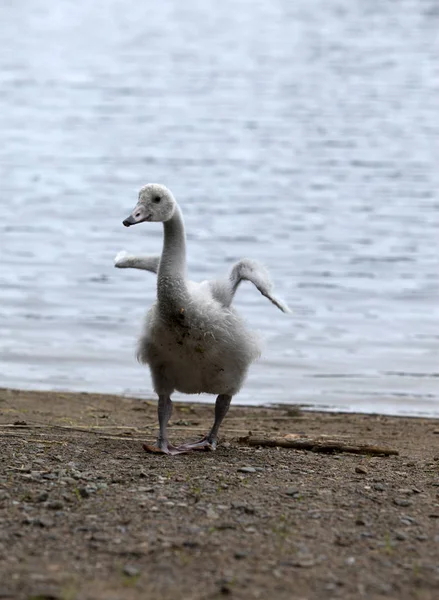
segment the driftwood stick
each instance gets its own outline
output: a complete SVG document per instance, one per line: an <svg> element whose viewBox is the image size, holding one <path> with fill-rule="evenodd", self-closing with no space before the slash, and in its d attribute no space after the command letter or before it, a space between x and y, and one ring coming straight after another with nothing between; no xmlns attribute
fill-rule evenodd
<svg viewBox="0 0 439 600"><path fill-rule="evenodd" d="M368 455L382 455L386 456L393 455L399 455L398 451L390 448L371 445L353 445L349 443L341 441L324 441L317 439L301 438L303 439L271 438L268 439L247 436L237 439L240 444L251 446L276 447L292 448L297 449L320 453L336 453L334 452Z"/></svg>

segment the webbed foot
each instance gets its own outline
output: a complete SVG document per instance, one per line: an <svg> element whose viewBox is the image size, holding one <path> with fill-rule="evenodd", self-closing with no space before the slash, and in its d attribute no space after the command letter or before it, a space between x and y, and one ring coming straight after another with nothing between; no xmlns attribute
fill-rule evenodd
<svg viewBox="0 0 439 600"><path fill-rule="evenodd" d="M210 439L206 434L201 440L191 443L190 442L183 444L178 447L179 450L188 452L195 451L213 451L216 449L217 443L216 439Z"/></svg>
<svg viewBox="0 0 439 600"><path fill-rule="evenodd" d="M143 448L146 452L150 453L161 454L165 454L174 456L175 455L182 454L190 452L190 450L187 450L180 447L176 447L166 442L158 445L143 444Z"/></svg>

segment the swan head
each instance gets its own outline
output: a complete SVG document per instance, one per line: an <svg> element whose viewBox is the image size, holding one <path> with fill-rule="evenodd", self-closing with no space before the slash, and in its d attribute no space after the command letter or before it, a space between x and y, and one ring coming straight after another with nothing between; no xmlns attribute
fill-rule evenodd
<svg viewBox="0 0 439 600"><path fill-rule="evenodd" d="M171 192L164 186L160 184L150 183L142 187L139 192L138 202L129 217L122 222L126 227L147 221L150 222L165 222L172 218L176 207L176 202Z"/></svg>

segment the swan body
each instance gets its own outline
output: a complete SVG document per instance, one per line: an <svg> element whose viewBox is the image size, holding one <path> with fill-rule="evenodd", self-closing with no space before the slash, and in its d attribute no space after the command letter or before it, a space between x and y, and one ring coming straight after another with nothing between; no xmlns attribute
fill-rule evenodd
<svg viewBox="0 0 439 600"><path fill-rule="evenodd" d="M127 226L148 221L160 221L164 223L164 244L161 256L133 256L121 251L114 260L117 268L136 268L157 273L157 300L147 314L144 329L139 341L137 355L140 362L149 365L155 390L159 397L159 417L160 433L156 446L144 446L148 450L175 454L196 449L215 448L219 426L228 409L231 399L241 388L251 363L260 356L260 343L257 335L248 329L243 320L231 305L236 291L241 281L250 280L257 289L282 311L289 312L288 306L272 295L272 285L265 267L254 261L245 258L234 265L228 277L222 279L195 283L187 279L185 235L181 212L171 192L161 184L148 184L140 190L138 203L131 214L123 223ZM203 440L176 448L168 443L166 427L172 410L171 395L175 390L189 394L209 393L218 395L215 412L215 421L211 431Z"/></svg>

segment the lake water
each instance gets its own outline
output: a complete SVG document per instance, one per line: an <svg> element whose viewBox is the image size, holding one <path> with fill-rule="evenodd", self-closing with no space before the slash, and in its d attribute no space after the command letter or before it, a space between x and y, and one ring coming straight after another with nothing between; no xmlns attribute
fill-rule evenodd
<svg viewBox="0 0 439 600"><path fill-rule="evenodd" d="M144 314L155 295L155 276L144 272L114 270L113 257L121 248L136 253L159 253L163 234L159 224L126 229L121 224L136 202L138 187L149 181L163 182L173 190L186 216L190 277L199 280L228 271L232 262L244 256L263 260L270 270L278 292L295 309L291 318L280 313L249 284L240 288L235 304L265 339L265 351L235 402L249 404L288 402L349 411L439 415L439 110L439 10L434 0L308 0L223 0L142 2L138 0L5 0L0 7L0 370L0 385L18 388L84 390L151 396L150 374L134 360L134 347Z"/></svg>

